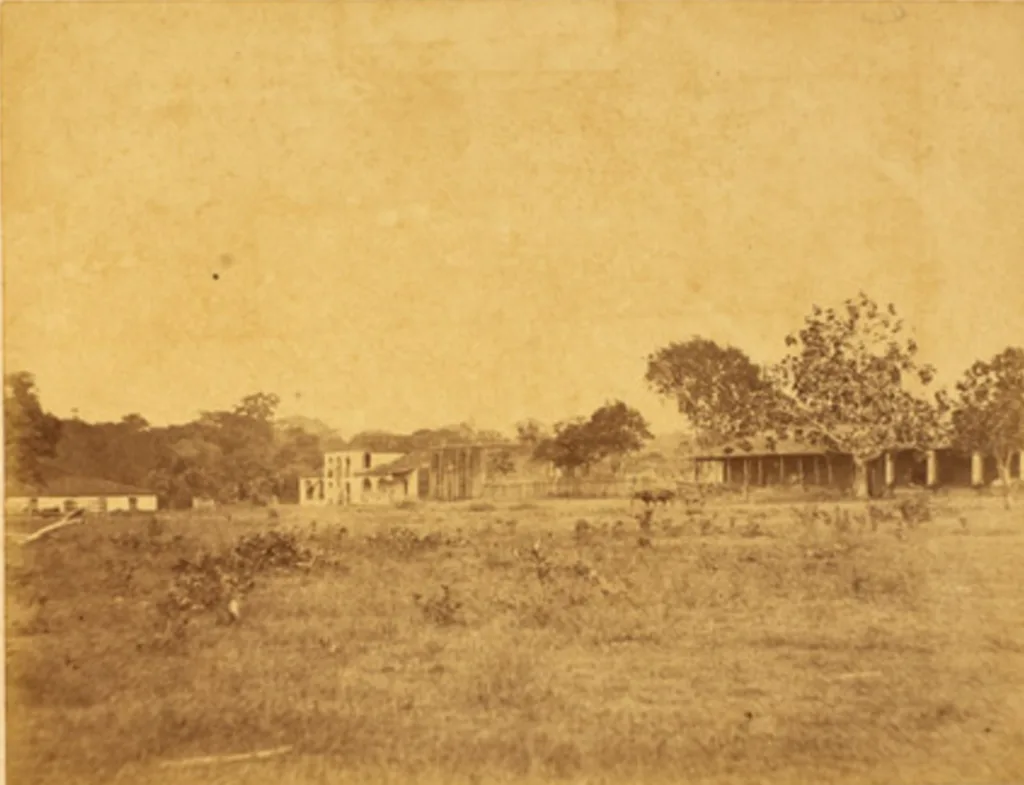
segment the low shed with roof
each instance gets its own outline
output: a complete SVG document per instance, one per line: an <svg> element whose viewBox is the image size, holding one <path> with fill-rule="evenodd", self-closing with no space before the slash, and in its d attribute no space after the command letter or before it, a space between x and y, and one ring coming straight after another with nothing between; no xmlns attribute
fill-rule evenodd
<svg viewBox="0 0 1024 785"><path fill-rule="evenodd" d="M422 499L426 498L429 488L429 455L422 452L414 452L361 473L365 481L371 483L371 489L366 495L367 502L395 502Z"/></svg>
<svg viewBox="0 0 1024 785"><path fill-rule="evenodd" d="M104 479L66 475L50 478L37 487L10 481L5 488L5 510L6 514L57 512L67 512L78 509L94 512L113 512L154 511L158 509L158 495L152 491Z"/></svg>

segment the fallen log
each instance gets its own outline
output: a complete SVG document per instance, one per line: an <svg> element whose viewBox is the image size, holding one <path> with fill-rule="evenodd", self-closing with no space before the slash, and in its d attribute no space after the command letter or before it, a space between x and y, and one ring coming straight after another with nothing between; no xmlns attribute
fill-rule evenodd
<svg viewBox="0 0 1024 785"><path fill-rule="evenodd" d="M35 541L50 533L69 526L80 523L84 520L84 510L78 509L65 515L61 520L40 529L35 532L24 539L21 544L26 545Z"/></svg>

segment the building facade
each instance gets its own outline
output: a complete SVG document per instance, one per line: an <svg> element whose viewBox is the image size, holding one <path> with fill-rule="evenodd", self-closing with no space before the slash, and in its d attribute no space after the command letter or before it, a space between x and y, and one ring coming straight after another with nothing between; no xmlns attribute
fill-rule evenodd
<svg viewBox="0 0 1024 785"><path fill-rule="evenodd" d="M770 449L762 439L748 449L725 447L695 456L695 479L700 482L709 482L742 488L779 487L828 488L843 491L854 489L855 467L853 456L845 453L831 452L793 442L777 442ZM868 493L876 497L892 488L917 486L927 488L984 487L999 479L995 459L978 453L964 453L948 448L929 450L903 449L888 452L866 465ZM1019 453L1011 463L1010 475L1013 480L1022 480L1022 458Z"/></svg>
<svg viewBox="0 0 1024 785"><path fill-rule="evenodd" d="M319 475L299 479L299 505L342 505L367 503L374 500L379 494L381 478L386 476L372 471L378 468L402 458L404 453L386 453L356 450L328 452L324 456L323 467Z"/></svg>

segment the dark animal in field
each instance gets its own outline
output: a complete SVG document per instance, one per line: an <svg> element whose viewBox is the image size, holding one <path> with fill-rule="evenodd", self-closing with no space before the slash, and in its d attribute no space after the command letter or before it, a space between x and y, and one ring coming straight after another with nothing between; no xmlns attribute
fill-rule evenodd
<svg viewBox="0 0 1024 785"><path fill-rule="evenodd" d="M666 505L675 500L676 495L674 491L666 489L661 489L657 490L644 490L634 493L631 499L631 506L634 501L641 501L647 506L659 504Z"/></svg>

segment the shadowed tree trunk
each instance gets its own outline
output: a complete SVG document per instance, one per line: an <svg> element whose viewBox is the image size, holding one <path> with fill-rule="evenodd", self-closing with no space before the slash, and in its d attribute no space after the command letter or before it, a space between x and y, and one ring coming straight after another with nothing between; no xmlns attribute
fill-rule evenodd
<svg viewBox="0 0 1024 785"><path fill-rule="evenodd" d="M1013 487L1010 470L1012 459L1012 452L1008 455L1004 456L997 456L998 472L1002 483L1003 491L1004 507L1008 510L1012 509L1012 501Z"/></svg>
<svg viewBox="0 0 1024 785"><path fill-rule="evenodd" d="M869 494L868 469L868 459L855 455L853 456L854 468L853 489L854 497L860 499L868 498Z"/></svg>

